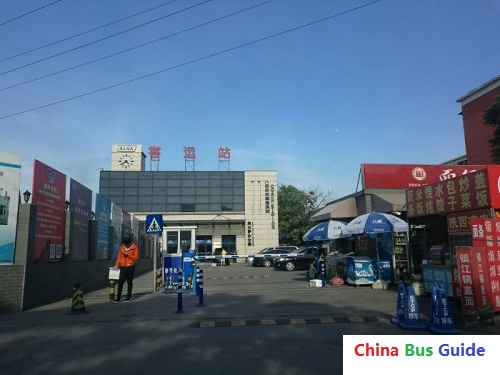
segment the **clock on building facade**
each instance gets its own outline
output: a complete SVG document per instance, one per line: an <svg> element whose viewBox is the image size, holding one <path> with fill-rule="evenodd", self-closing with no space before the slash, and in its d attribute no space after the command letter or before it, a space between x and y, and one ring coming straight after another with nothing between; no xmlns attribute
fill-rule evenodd
<svg viewBox="0 0 500 375"><path fill-rule="evenodd" d="M127 153L124 154L119 157L119 165L120 165L122 169L129 169L133 167L134 166L135 160L133 156Z"/></svg>
<svg viewBox="0 0 500 375"><path fill-rule="evenodd" d="M112 145L111 171L143 171L145 167L145 156L142 150L142 145L120 145Z"/></svg>

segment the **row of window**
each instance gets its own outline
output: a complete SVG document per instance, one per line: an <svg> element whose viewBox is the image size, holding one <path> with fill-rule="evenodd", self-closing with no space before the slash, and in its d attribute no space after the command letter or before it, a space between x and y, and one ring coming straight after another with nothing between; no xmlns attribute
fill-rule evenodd
<svg viewBox="0 0 500 375"><path fill-rule="evenodd" d="M240 196L244 196L245 191L244 188L168 188L158 189L146 188L116 187L105 187L101 186L99 190L102 195L124 195L147 196L163 196L167 197L176 196L227 196L231 195Z"/></svg>
<svg viewBox="0 0 500 375"><path fill-rule="evenodd" d="M174 213L181 212L229 212L233 211L244 212L244 204L192 204L188 203L178 204L130 204L120 203L119 199L112 201L121 207L124 211L131 212L170 212Z"/></svg>
<svg viewBox="0 0 500 375"><path fill-rule="evenodd" d="M233 172L229 171L221 172L188 172L172 171L168 172L164 171L149 171L135 172L129 171L125 172L119 171L101 171L100 176L101 181L107 179L120 180L142 180L146 181L157 180L181 180L185 181L190 180L196 180L200 181L205 180L215 181L220 180L235 180L244 181L244 172Z"/></svg>
<svg viewBox="0 0 500 375"><path fill-rule="evenodd" d="M111 172L106 172L102 171L100 177L99 193L129 212L201 212L244 211L245 201L244 172Z"/></svg>

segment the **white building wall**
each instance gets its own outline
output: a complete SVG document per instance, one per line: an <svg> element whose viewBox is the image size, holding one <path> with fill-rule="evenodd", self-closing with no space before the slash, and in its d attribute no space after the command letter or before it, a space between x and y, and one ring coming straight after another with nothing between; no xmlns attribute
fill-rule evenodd
<svg viewBox="0 0 500 375"><path fill-rule="evenodd" d="M277 171L245 171L245 236L246 254L255 253L266 247L279 245L278 216L278 200Z"/></svg>

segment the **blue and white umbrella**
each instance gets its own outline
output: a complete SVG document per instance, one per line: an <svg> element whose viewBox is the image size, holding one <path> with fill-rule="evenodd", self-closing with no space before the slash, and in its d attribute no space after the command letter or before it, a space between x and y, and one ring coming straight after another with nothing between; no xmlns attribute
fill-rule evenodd
<svg viewBox="0 0 500 375"><path fill-rule="evenodd" d="M341 237L349 237L350 235L345 230L346 223L339 221L330 220L325 222L320 223L313 227L305 233L303 237L303 241L317 241L330 240L337 239Z"/></svg>
<svg viewBox="0 0 500 375"><path fill-rule="evenodd" d="M345 231L351 234L374 233L406 232L408 229L408 223L394 215L382 213L372 212L373 213L364 214L354 219L345 226Z"/></svg>

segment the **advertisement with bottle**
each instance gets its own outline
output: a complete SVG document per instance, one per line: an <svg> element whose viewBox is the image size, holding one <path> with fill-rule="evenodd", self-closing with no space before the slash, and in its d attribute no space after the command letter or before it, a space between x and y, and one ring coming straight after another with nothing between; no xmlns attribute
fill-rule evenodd
<svg viewBox="0 0 500 375"><path fill-rule="evenodd" d="M20 190L21 155L0 152L0 265L10 265L14 263L15 244L15 240L17 224L17 216L19 204Z"/></svg>

